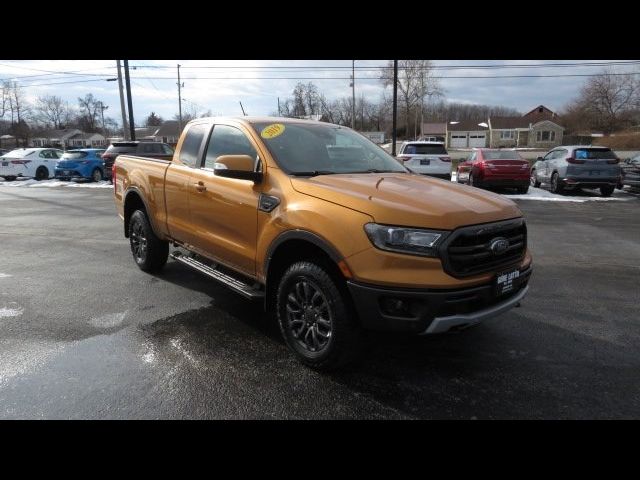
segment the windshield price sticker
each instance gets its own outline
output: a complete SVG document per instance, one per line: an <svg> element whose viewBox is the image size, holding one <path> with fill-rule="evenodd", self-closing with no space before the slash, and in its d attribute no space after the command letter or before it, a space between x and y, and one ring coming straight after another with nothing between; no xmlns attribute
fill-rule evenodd
<svg viewBox="0 0 640 480"><path fill-rule="evenodd" d="M280 135L284 132L285 128L285 124L271 124L264 128L261 133L262 138L269 139L276 137Z"/></svg>

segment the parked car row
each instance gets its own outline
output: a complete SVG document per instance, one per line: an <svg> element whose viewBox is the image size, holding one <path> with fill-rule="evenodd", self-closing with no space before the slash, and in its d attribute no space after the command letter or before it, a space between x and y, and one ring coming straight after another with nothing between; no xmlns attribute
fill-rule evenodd
<svg viewBox="0 0 640 480"><path fill-rule="evenodd" d="M517 151L511 150L480 148L471 153L468 159L458 164L457 171L457 182L479 187L491 187L504 186L517 188L520 193L526 193L530 185L537 188L546 183L553 193L560 194L566 191L577 190L583 187L599 189L602 196L607 197L613 193L616 187L622 188L624 184L635 181L636 185L640 184L640 157L636 163L628 163L627 181L618 157L610 148L579 145L557 147L540 157L529 169L529 162L521 157Z"/></svg>
<svg viewBox="0 0 640 480"><path fill-rule="evenodd" d="M116 157L121 154L125 154L169 160L173 157L173 150L169 145L157 142L129 141L125 142L115 142L106 149L87 148L64 151L56 148L18 148L0 155L0 176L9 182L20 178L33 178L37 180L43 180L53 178L64 180L76 180L81 179L98 182L111 177L111 168Z"/></svg>

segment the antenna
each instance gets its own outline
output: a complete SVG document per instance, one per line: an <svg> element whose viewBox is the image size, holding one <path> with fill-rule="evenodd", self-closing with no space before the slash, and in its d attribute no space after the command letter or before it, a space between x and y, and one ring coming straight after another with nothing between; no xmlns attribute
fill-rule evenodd
<svg viewBox="0 0 640 480"><path fill-rule="evenodd" d="M246 114L241 102L240 100L239 102L244 116L247 116L247 114Z"/></svg>

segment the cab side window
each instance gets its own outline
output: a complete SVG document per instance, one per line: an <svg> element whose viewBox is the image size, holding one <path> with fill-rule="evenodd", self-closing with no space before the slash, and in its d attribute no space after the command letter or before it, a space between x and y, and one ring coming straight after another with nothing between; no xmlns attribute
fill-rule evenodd
<svg viewBox="0 0 640 480"><path fill-rule="evenodd" d="M163 144L161 145L162 149L162 153L165 155L173 155L174 152L173 151L169 146Z"/></svg>
<svg viewBox="0 0 640 480"><path fill-rule="evenodd" d="M204 168L213 169L217 158L223 155L249 155L254 161L257 157L257 152L249 140L243 132L237 128L225 125L215 125L210 138L206 154Z"/></svg>
<svg viewBox="0 0 640 480"><path fill-rule="evenodd" d="M200 162L198 155L207 130L206 124L197 124L191 126L187 132L180 151L180 161L187 166L194 167L199 166Z"/></svg>

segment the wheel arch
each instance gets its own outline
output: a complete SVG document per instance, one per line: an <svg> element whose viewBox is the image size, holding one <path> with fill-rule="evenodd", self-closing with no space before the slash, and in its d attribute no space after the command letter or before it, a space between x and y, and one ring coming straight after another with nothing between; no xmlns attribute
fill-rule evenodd
<svg viewBox="0 0 640 480"><path fill-rule="evenodd" d="M129 238L129 223L131 216L137 209L143 209L145 213L156 236L158 231L154 223L153 217L149 214L150 210L144 197L136 187L130 187L125 193L123 202L124 208L124 234L125 238Z"/></svg>
<svg viewBox="0 0 640 480"><path fill-rule="evenodd" d="M301 260L318 260L329 269L328 273L338 280L346 279L338 264L343 258L334 246L318 235L304 230L292 230L281 234L273 240L268 249L263 266L266 291L264 309L269 310L273 305L276 291L281 276L289 265Z"/></svg>

